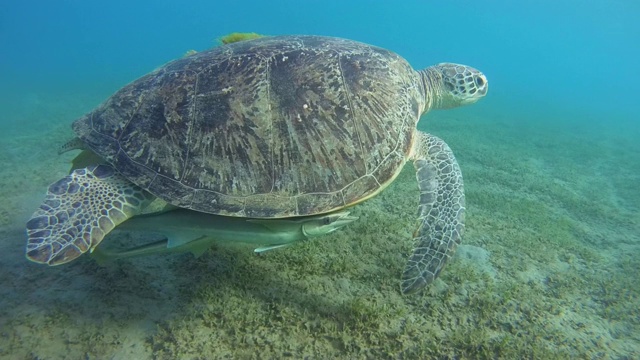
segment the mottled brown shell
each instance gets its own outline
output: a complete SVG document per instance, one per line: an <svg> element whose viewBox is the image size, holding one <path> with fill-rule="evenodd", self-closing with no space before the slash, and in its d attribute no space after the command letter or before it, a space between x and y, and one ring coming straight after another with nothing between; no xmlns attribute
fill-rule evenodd
<svg viewBox="0 0 640 360"><path fill-rule="evenodd" d="M328 212L363 200L375 194L395 178L409 154L424 97L418 75L403 58L387 50L348 40L313 36L279 36L246 41L222 46L174 61L124 87L96 109L75 122L72 127L84 142L131 181L176 206L216 214L264 218L298 216Z"/></svg>

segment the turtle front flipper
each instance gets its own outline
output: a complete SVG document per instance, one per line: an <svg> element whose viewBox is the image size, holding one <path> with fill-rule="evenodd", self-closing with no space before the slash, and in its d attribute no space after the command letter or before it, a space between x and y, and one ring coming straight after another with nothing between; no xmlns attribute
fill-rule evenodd
<svg viewBox="0 0 640 360"><path fill-rule="evenodd" d="M418 226L413 235L415 249L404 271L402 279L402 293L411 293L421 289L432 282L439 274L448 260L452 257L457 246L461 241L464 229L464 222L465 200L462 176L459 166L451 150L444 141L434 136L418 131L413 156L420 193L420 201L418 211Z"/></svg>
<svg viewBox="0 0 640 360"><path fill-rule="evenodd" d="M58 265L71 261L87 251L92 251L114 227L136 214L152 200L153 196L130 182L115 171L110 165L98 165L75 170L69 175L49 186L45 199L26 224L28 239L26 249L26 255L29 260L50 265Z"/></svg>

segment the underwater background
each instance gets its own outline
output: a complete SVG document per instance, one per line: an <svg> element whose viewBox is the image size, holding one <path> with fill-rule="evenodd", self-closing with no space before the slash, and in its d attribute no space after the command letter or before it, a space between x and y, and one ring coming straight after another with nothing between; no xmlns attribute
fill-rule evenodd
<svg viewBox="0 0 640 360"><path fill-rule="evenodd" d="M0 359L176 359L252 358L531 359L640 359L640 121L638 102L640 79L640 2L634 1L352 1L249 1L219 4L211 1L8 1L0 10ZM427 113L418 128L443 138L454 151L464 174L467 199L467 227L462 246L435 283L419 295L401 296L397 284L410 249L418 195L413 167L408 165L395 182L378 196L352 208L359 220L337 233L257 257L250 247L216 247L197 259L187 254L124 260L102 268L86 256L66 265L51 268L26 261L24 224L43 199L47 186L66 174L75 152L57 156L58 147L73 136L69 125L121 87L191 49L202 50L218 45L217 38L235 31L268 34L311 34L344 37L396 51L418 69L441 62L465 63L483 71L491 83L488 97L470 107ZM137 236L121 233L108 240L125 244Z"/></svg>

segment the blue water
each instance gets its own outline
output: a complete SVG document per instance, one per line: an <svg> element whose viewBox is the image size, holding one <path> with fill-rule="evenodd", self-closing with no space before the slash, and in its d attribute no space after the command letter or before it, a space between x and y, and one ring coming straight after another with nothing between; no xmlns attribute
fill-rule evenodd
<svg viewBox="0 0 640 360"><path fill-rule="evenodd" d="M639 99L640 75L640 2L631 0L555 1L382 1L347 0L302 1L285 0L231 2L147 0L75 1L21 0L0 5L0 142L6 143L1 159L13 165L48 161L57 155L39 149L40 141L31 137L59 131L124 85L192 49L203 50L217 45L216 38L232 32L255 32L268 35L309 34L344 37L393 50L407 59L417 70L443 61L467 64L482 70L490 81L489 95L474 106L453 113L451 125L438 125L443 134L449 134L453 149L462 149L459 156L469 189L468 200L485 199L498 186L478 175L481 167L496 163L496 174L506 174L541 166L552 185L567 186L567 199L594 192L593 203L583 203L594 212L566 207L556 213L574 219L589 213L587 222L612 213L596 207L610 200L620 220L603 220L602 231L613 223L627 227L622 237L631 248L624 255L635 259L640 241L632 229L639 229L638 204L640 117ZM632 324L611 337L626 340L614 351L599 343L600 353L577 350L567 352L585 358L632 358L640 354L638 333L640 318L636 310L623 318ZM511 136L511 143L522 141L523 165L523 170L513 170L498 152L521 154L498 146L501 134ZM455 118L472 113L497 131L482 138L470 128L468 138L447 133L464 131L465 126ZM38 196L57 176L38 173L39 182L25 186L8 174L3 178L18 184L2 194L32 191ZM23 200L3 199L13 205L2 213L10 224L33 210L17 206ZM471 222L471 242L478 247L483 236L491 237L490 226ZM15 340L10 347L0 339L0 357L28 353ZM611 199L598 194L600 182L587 189L591 176L602 175L602 187L611 186ZM5 324L23 319L7 310L0 317L0 334ZM6 284L0 275L0 294L13 294L23 286ZM154 316L143 338L155 335L155 325L167 318ZM637 277L638 263L630 260L622 271L635 270L628 276ZM584 173L561 174L562 164L574 166ZM174 355L181 352L147 344L161 359L160 348ZM64 351L43 352L53 358L65 358ZM524 150L528 144L540 151L540 157ZM481 149L497 156L493 161L482 157ZM504 189L526 188L525 183L514 183ZM638 304L637 291L624 299ZM460 352L470 357L483 358L481 353ZM588 298L604 295L596 291L583 294ZM589 233L589 241L607 236ZM472 138L481 146L464 146ZM559 153L565 160L550 159ZM594 146L583 152L585 142ZM7 228L20 228L22 224L11 224ZM506 205L501 211L509 217Z"/></svg>
<svg viewBox="0 0 640 360"><path fill-rule="evenodd" d="M493 98L521 101L535 100L588 113L607 113L612 110L628 116L635 116L636 90L640 73L634 70L640 60L640 21L640 4L633 1L528 1L520 2L498 1L478 2L456 1L438 4L426 4L422 1L403 1L393 5L380 1L246 1L237 6L227 5L219 6L209 1L111 1L107 3L90 1L30 1L6 3L0 11L0 74L3 105L28 91L75 91L90 84L99 91L112 90L193 48L204 49L212 46L215 37L234 31L251 31L267 34L318 34L346 37L392 49L406 58L417 68L444 61L467 63L483 70L490 78Z"/></svg>

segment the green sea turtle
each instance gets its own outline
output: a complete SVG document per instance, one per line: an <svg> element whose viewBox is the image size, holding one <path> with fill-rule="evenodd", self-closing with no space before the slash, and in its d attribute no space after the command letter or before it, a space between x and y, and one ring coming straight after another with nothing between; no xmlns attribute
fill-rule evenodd
<svg viewBox="0 0 640 360"><path fill-rule="evenodd" d="M413 160L419 189L418 220L413 236L414 250L402 275L402 293L417 291L435 279L460 242L464 227L464 195L461 171L451 150L441 139L415 129L421 115L432 109L450 108L475 102L487 94L488 84L482 72L467 66L445 62L416 72L405 59L388 50L345 39L315 36L274 36L232 43L176 60L122 88L94 110L72 123L77 138L70 147L84 147L100 157L102 164L79 168L49 187L45 200L28 222L26 256L32 261L54 265L65 263L94 248L116 226L139 213L156 197L180 208L230 217L276 219L333 213L377 195L394 180L407 160Z"/></svg>

